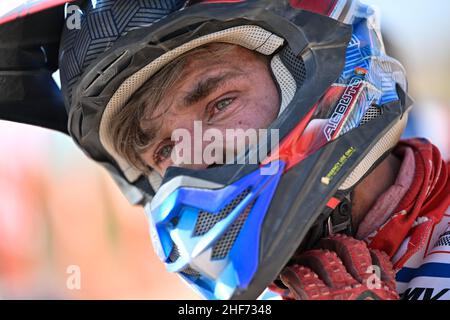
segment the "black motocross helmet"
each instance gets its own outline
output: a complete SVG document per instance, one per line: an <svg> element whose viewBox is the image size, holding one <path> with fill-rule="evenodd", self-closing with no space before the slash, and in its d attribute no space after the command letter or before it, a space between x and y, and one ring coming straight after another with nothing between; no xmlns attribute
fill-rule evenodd
<svg viewBox="0 0 450 320"><path fill-rule="evenodd" d="M61 39L50 43L60 45L57 62L52 55L50 71L59 66L61 78L61 95L55 94L54 113L49 125L41 124L64 132L64 122L68 133L85 153L108 170L131 203L144 206L150 222L150 231L155 249L169 271L178 273L195 291L210 299L253 299L258 297L277 276L301 244L308 244L329 233L350 232L350 215L339 210L357 183L377 165L398 141L405 125L409 106L405 71L398 62L386 54L377 20L372 9L358 1L344 0L256 0L250 1L98 0L76 2L65 18L79 17L79 28L64 22ZM143 172L126 161L115 148L110 133L111 122L138 89L169 63L190 50L212 42L221 42L239 45L269 57L272 74L281 98L280 113L268 129L278 131L278 140L269 135L264 145L249 146L239 157L247 158L265 148L267 154L257 163L233 163L201 170L171 167L162 178L155 172Z"/></svg>

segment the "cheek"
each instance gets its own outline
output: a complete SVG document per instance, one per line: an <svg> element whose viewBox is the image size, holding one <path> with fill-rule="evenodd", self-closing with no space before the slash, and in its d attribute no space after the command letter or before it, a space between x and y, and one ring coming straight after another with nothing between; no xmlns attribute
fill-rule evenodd
<svg viewBox="0 0 450 320"><path fill-rule="evenodd" d="M281 104L278 90L270 77L270 83L268 83L261 94L265 94L262 103L262 112L264 115L267 122L266 125L267 126L277 118L280 108L280 104Z"/></svg>
<svg viewBox="0 0 450 320"><path fill-rule="evenodd" d="M263 70L265 71L256 73L252 80L254 84L248 103L248 108L244 111L247 119L251 119L251 127L256 128L266 128L277 118L280 107L280 100L278 90L271 76L267 70Z"/></svg>

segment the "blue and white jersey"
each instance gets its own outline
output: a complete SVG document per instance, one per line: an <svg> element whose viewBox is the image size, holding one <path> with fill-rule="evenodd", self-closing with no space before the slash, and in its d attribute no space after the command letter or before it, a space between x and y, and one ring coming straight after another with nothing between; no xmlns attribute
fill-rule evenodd
<svg viewBox="0 0 450 320"><path fill-rule="evenodd" d="M419 251L411 257L397 273L396 277L397 283L397 290L403 300L450 300L450 207L440 222L433 227L427 241ZM406 238L396 256L400 255L410 240Z"/></svg>

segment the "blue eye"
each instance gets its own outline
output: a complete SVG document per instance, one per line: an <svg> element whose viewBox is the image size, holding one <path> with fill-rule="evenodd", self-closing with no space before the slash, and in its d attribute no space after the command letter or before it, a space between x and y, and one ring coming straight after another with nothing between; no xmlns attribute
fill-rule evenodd
<svg viewBox="0 0 450 320"><path fill-rule="evenodd" d="M170 157L173 149L173 144L167 144L157 149L159 150L157 150L155 153L154 158L155 163L160 163L164 161Z"/></svg>
<svg viewBox="0 0 450 320"><path fill-rule="evenodd" d="M173 146L171 145L167 145L163 147L160 152L161 157L166 158L168 158L170 155L173 148Z"/></svg>
<svg viewBox="0 0 450 320"><path fill-rule="evenodd" d="M221 111L230 105L234 100L234 98L227 98L222 100L221 100L216 103L215 108L220 111Z"/></svg>

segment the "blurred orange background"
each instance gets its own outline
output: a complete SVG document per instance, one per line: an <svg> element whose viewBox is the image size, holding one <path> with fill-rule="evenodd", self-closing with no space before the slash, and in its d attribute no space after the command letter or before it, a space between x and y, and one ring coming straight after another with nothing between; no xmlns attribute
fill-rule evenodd
<svg viewBox="0 0 450 320"><path fill-rule="evenodd" d="M163 265L153 252L148 232L148 225L143 209L130 206L106 172L79 152L69 138L43 129L5 122L1 122L0 127L0 232L0 298L72 298L95 299L160 299L193 298L198 297L174 275L166 272ZM80 289L69 287L71 266L80 267Z"/></svg>
<svg viewBox="0 0 450 320"><path fill-rule="evenodd" d="M113 299L197 299L197 295L176 276L167 272L152 250L147 221L143 209L130 206L105 170L84 156L69 138L59 133L24 125L0 121L0 298ZM425 135L442 148L448 160L450 145L450 94L449 21L450 5L448 0L432 0L433 7L423 7L423 0L376 1L366 1L378 5L383 16L384 30L391 50L400 61L404 62L408 71L413 95L418 103L418 110L414 126L410 128L411 134ZM70 283L72 266L80 270L80 288L72 288ZM416 20L422 31L416 32L412 24ZM421 56L417 51L422 40L423 50Z"/></svg>

